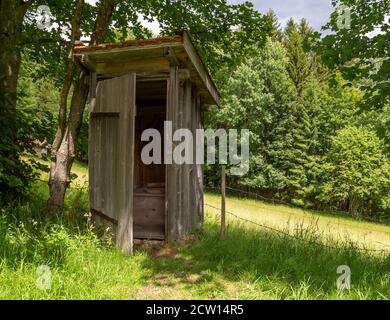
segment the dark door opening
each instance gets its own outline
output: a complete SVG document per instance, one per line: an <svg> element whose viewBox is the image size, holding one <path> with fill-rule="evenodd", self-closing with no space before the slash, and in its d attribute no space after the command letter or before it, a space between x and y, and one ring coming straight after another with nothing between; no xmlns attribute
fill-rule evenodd
<svg viewBox="0 0 390 320"><path fill-rule="evenodd" d="M139 239L156 239L161 240L165 239L165 168L163 156L163 142L164 122L166 118L167 81L138 81L136 91L136 100L137 110L135 122L134 167L134 197L133 224L134 238ZM149 143L141 141L142 132L147 129L155 129L159 131L161 136L161 151L162 163L146 165L141 158L141 154L143 147Z"/></svg>

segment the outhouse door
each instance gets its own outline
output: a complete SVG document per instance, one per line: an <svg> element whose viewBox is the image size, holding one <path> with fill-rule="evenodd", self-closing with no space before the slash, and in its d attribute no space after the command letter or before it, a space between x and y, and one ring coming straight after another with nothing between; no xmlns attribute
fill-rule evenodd
<svg viewBox="0 0 390 320"><path fill-rule="evenodd" d="M131 253L133 244L133 182L134 160L133 154L134 146L134 134L136 106L135 100L136 96L136 75L133 73L100 81L95 86L91 84L92 96L90 111L89 140L89 170L90 208L93 215L113 226L113 231L116 236L116 243L125 251Z"/></svg>

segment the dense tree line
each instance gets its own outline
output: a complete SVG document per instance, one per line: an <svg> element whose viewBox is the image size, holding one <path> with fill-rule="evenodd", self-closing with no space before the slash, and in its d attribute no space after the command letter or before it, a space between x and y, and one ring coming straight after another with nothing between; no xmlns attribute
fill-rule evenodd
<svg viewBox="0 0 390 320"><path fill-rule="evenodd" d="M224 100L221 110L214 110L208 114L208 125L214 127L250 129L250 173L243 177L230 176L229 183L233 186L257 191L261 194L286 201L297 206L320 209L348 210L355 215L360 213L368 215L389 213L390 172L389 155L385 146L384 125L389 119L388 106L374 112L361 113L360 106L366 104L364 89L356 85L349 85L338 71L331 70L324 66L315 52L311 50L313 46L314 32L303 19L299 24L290 20L284 30L278 30L276 20L273 24L276 29L264 46L258 46L236 66L231 69L227 80L222 89ZM219 183L218 168L208 166L207 179L209 184L214 186ZM270 16L275 19L271 12Z"/></svg>

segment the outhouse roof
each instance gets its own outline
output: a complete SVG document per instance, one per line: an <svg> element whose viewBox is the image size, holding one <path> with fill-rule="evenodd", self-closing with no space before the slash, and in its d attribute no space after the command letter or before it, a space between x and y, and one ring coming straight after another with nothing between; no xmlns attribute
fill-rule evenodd
<svg viewBox="0 0 390 320"><path fill-rule="evenodd" d="M169 72L171 64L177 65L182 69L186 69L190 71L190 77L192 82L196 84L204 104L215 105L220 105L220 94L206 66L195 47L191 38L188 32L184 31L174 36L160 37L155 39L133 40L116 43L107 43L89 46L81 45L76 45L73 49L74 56L79 59L80 63L89 70L95 72L100 76L119 74L130 71L137 72L137 75L144 76L170 73Z"/></svg>

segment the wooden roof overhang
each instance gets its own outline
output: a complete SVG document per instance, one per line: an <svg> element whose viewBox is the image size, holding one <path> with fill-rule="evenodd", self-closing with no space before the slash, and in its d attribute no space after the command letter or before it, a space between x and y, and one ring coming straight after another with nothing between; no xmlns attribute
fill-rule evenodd
<svg viewBox="0 0 390 320"><path fill-rule="evenodd" d="M118 43L113 43L90 46L77 45L73 49L73 55L85 68L94 73L101 78L124 74L128 72L136 72L138 77L154 77L159 76L168 78L170 73L170 67L175 64L181 69L188 70L191 80L197 87L202 99L202 104L209 105L220 105L220 94L205 64L198 53L188 33L184 31L180 34L170 37L162 37L154 39L140 40L134 40Z"/></svg>

